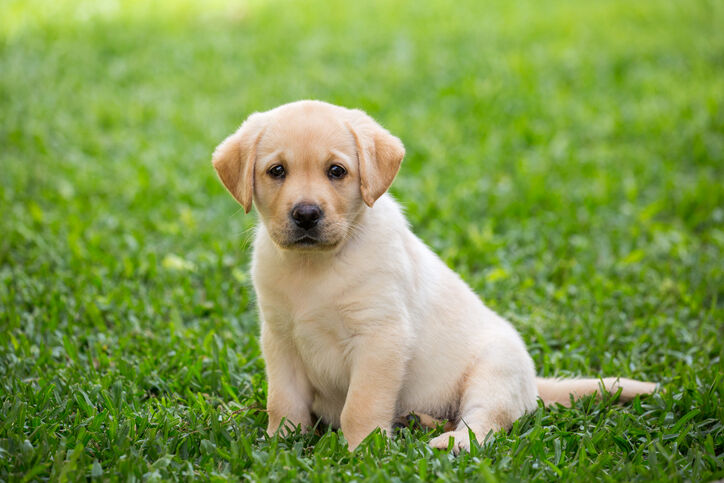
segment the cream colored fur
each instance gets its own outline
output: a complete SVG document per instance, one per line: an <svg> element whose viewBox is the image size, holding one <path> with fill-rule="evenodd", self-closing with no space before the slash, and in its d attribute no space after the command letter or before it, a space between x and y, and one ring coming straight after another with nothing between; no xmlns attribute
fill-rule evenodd
<svg viewBox="0 0 724 483"><path fill-rule="evenodd" d="M571 395L577 397L599 391L599 379L565 380L536 379L534 364L515 328L491 309L411 231L397 203L386 192L405 154L401 142L363 113L316 101L302 101L253 115L215 150L213 164L226 187L248 211L252 195L261 219L254 244L252 275L260 309L262 351L267 365L269 434L300 425L303 431L313 423L313 414L342 430L352 450L376 427L389 433L396 418L414 412L433 425L435 419L451 420L455 427L429 442L435 448L446 448L452 437L454 451L469 449L469 428L481 442L489 432L509 427L518 417L537 408L537 396L547 403L569 404ZM300 202L316 203L323 211L317 243L303 245L288 213ZM653 391L655 385L626 379L605 378L602 383L609 392L622 388L621 400ZM348 170L343 180L331 179L327 172L334 163ZM273 179L268 171L277 164L285 167L285 179Z"/></svg>

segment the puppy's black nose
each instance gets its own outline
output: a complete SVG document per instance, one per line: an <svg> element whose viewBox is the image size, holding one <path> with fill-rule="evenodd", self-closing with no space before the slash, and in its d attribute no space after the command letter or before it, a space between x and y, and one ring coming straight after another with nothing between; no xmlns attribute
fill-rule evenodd
<svg viewBox="0 0 724 483"><path fill-rule="evenodd" d="M318 205L309 203L299 203L292 210L291 215L296 225L307 230L312 228L317 225L318 222L322 215L322 210Z"/></svg>

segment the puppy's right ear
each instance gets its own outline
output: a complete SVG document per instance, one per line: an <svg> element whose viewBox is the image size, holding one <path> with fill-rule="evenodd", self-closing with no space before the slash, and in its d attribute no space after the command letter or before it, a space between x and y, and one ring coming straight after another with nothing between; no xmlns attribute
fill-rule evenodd
<svg viewBox="0 0 724 483"><path fill-rule="evenodd" d="M235 133L226 138L215 150L212 156L212 164L223 184L231 194L243 207L247 214L251 209L252 203L254 168L256 157L256 148L264 129L263 114L255 113L250 116Z"/></svg>

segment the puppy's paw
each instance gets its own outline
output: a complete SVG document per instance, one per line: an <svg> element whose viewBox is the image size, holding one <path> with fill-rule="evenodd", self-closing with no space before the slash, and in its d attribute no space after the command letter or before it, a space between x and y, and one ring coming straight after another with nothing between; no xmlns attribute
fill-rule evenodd
<svg viewBox="0 0 724 483"><path fill-rule="evenodd" d="M305 434L308 430L308 426L303 423L298 423L296 424L291 421L287 419L279 420L275 424L270 421L267 427L267 433L270 437L276 434L283 438L288 436L294 433L299 430L301 434Z"/></svg>
<svg viewBox="0 0 724 483"><path fill-rule="evenodd" d="M369 436L374 432L374 430L368 433L364 431L355 431L355 432L348 430L345 434L345 438L348 444L348 450L352 452ZM392 435L392 427L390 426L385 428L379 427L380 433L383 437L388 438Z"/></svg>
<svg viewBox="0 0 724 483"><path fill-rule="evenodd" d="M289 430L287 427L278 425L274 426L272 424L268 424L266 432L269 437L276 435L277 434L282 438L286 437L289 432Z"/></svg>
<svg viewBox="0 0 724 483"><path fill-rule="evenodd" d="M429 444L433 448L445 450L448 448L450 438L454 439L452 446L452 450L455 455L463 451L469 451L470 447L470 440L468 428L467 428L463 430L449 431L437 437L432 439Z"/></svg>

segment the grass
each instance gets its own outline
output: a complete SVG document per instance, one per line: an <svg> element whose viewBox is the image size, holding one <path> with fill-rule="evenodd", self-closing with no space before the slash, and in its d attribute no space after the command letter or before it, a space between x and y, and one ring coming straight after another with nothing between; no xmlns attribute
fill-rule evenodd
<svg viewBox="0 0 724 483"><path fill-rule="evenodd" d="M724 7L717 1L386 2L253 2L237 4L178 2L49 2L8 0L0 10L0 481L33 480L283 479L334 480L710 480L724 477L722 342L724 335ZM458 458L426 446L434 432L404 427L389 441L374 433L354 455L347 452L341 434L325 431L283 439L265 437L265 386L254 301L247 270L253 216L244 216L213 174L209 153L251 112L301 98L317 98L367 110L406 143L408 155L392 191L405 206L414 230L463 276L489 305L512 320L521 332L542 375L620 375L662 382L663 392L625 406L585 398L572 408L539 409Z"/></svg>

